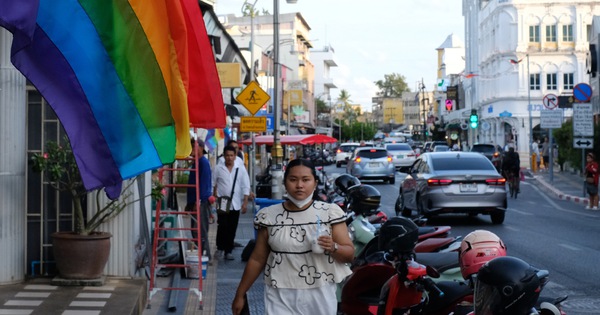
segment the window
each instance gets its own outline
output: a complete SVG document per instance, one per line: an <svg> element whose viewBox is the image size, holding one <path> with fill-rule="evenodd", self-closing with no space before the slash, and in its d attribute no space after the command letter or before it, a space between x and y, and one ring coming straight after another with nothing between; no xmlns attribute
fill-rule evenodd
<svg viewBox="0 0 600 315"><path fill-rule="evenodd" d="M562 40L565 42L573 42L573 25L571 24L569 25L563 25L562 28Z"/></svg>
<svg viewBox="0 0 600 315"><path fill-rule="evenodd" d="M586 24L586 40L589 42L591 38L592 32L591 24Z"/></svg>
<svg viewBox="0 0 600 315"><path fill-rule="evenodd" d="M530 90L540 90L540 74L530 74Z"/></svg>
<svg viewBox="0 0 600 315"><path fill-rule="evenodd" d="M457 157L449 158L436 158L432 159L432 166L435 171L461 171L470 170L468 171L477 170L486 170L490 171L495 169L488 159L482 155L479 157L465 157L457 155Z"/></svg>
<svg viewBox="0 0 600 315"><path fill-rule="evenodd" d="M566 90L573 90L574 86L574 74L572 73L567 73L563 74L563 88Z"/></svg>
<svg viewBox="0 0 600 315"><path fill-rule="evenodd" d="M357 156L365 158L374 159L378 158L387 157L388 155L387 151L385 150L371 149L369 150L365 150L357 151Z"/></svg>
<svg viewBox="0 0 600 315"><path fill-rule="evenodd" d="M556 25L546 25L546 42L556 42Z"/></svg>
<svg viewBox="0 0 600 315"><path fill-rule="evenodd" d="M539 25L532 25L534 26L529 26L529 42L534 42L539 43L540 41L540 29Z"/></svg>
<svg viewBox="0 0 600 315"><path fill-rule="evenodd" d="M555 73L551 73L553 74L547 74L546 76L546 80L547 90L557 90L557 74Z"/></svg>

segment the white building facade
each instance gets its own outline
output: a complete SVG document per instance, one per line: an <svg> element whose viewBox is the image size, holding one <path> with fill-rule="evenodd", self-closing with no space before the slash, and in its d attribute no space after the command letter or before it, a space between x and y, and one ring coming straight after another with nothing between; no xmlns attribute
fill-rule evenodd
<svg viewBox="0 0 600 315"><path fill-rule="evenodd" d="M576 84L590 82L586 70L586 56L588 52L592 18L600 12L600 1L570 1L566 0L550 1L526 0L463 0L463 11L465 22L466 73L471 75L462 77L462 90L464 94L465 112L477 110L480 122L478 129L469 129L470 143L492 143L503 146L511 142L522 155L529 153L530 141L547 136L548 130L539 128L541 111L546 109L542 102L545 95L571 95ZM563 117L572 117L572 109L559 109L564 111ZM468 116L462 113L456 113L454 119L458 120Z"/></svg>

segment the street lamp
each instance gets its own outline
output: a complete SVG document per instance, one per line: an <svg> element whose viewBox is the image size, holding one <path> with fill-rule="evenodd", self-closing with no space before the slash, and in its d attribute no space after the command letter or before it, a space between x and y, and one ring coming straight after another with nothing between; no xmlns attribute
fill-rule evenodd
<svg viewBox="0 0 600 315"><path fill-rule="evenodd" d="M281 189L282 177L283 179L282 166L283 150L281 144L279 131L281 106L279 98L279 89L281 74L279 60L279 0L273 0L273 42L274 71L274 94L273 98L274 112L273 145L271 151L272 165L271 163L272 185L272 199L282 199L283 194ZM296 3L298 0L286 0L287 3Z"/></svg>

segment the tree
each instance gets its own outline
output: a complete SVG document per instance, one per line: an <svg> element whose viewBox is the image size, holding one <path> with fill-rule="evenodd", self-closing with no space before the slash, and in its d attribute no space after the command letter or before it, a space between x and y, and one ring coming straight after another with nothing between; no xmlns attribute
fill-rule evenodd
<svg viewBox="0 0 600 315"><path fill-rule="evenodd" d="M406 82L406 78L404 76L397 73L393 73L384 75L384 80L373 81L374 83L379 89L376 96L385 97L401 97L404 92L411 92Z"/></svg>
<svg viewBox="0 0 600 315"><path fill-rule="evenodd" d="M328 104L324 101L316 97L315 102L317 114L324 113L329 114L330 110L329 104Z"/></svg>

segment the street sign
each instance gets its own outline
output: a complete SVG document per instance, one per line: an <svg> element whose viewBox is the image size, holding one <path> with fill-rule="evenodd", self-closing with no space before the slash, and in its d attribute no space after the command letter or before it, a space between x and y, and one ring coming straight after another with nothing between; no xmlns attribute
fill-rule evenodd
<svg viewBox="0 0 600 315"><path fill-rule="evenodd" d="M481 124L481 128L483 131L487 131L491 129L491 126L489 122L485 121L484 120Z"/></svg>
<svg viewBox="0 0 600 315"><path fill-rule="evenodd" d="M593 139L591 138L573 138L573 148L588 149L592 149L593 147Z"/></svg>
<svg viewBox="0 0 600 315"><path fill-rule="evenodd" d="M585 83L580 83L576 85L575 86L573 90L573 95L576 100L583 103L589 102L591 98L592 94L592 89L590 85Z"/></svg>
<svg viewBox="0 0 600 315"><path fill-rule="evenodd" d="M266 121L266 117L262 116L258 117L250 117L246 116L244 117L239 117L241 118L240 125L240 131L243 132L262 132L266 131L266 125L267 125Z"/></svg>
<svg viewBox="0 0 600 315"><path fill-rule="evenodd" d="M557 110L544 110L540 111L540 116L541 122L540 127L546 129L562 128L563 114L563 110L559 109Z"/></svg>
<svg viewBox="0 0 600 315"><path fill-rule="evenodd" d="M594 136L594 129L593 118L592 105L588 103L584 104L573 104L573 133L574 137L590 137Z"/></svg>
<svg viewBox="0 0 600 315"><path fill-rule="evenodd" d="M552 94L548 94L544 96L543 100L543 104L546 108L551 110L557 107L558 103L558 99L556 95Z"/></svg>
<svg viewBox="0 0 600 315"><path fill-rule="evenodd" d="M246 108L254 116L261 108L265 104L269 101L270 97L265 91L260 88L259 84L255 81L251 81L246 87L235 99Z"/></svg>

